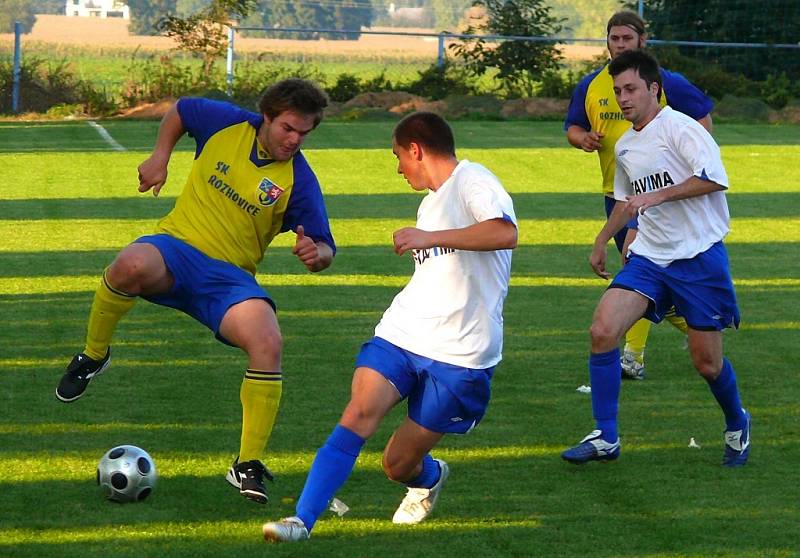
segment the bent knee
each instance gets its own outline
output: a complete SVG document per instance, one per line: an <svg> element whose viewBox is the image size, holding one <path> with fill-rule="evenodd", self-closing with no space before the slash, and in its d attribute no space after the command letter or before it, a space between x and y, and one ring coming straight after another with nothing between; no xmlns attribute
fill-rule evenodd
<svg viewBox="0 0 800 558"><path fill-rule="evenodd" d="M722 366L722 361L709 356L702 355L700 356L693 356L693 364L699 374L710 381L717 378L721 370Z"/></svg>
<svg viewBox="0 0 800 558"><path fill-rule="evenodd" d="M273 357L280 356L282 352L283 342L282 336L279 330L268 329L260 333L251 339L247 341L247 346L243 347L250 356Z"/></svg>
<svg viewBox="0 0 800 558"><path fill-rule="evenodd" d="M593 349L598 347L604 351L609 350L618 344L621 334L608 324L602 321L597 320L592 323L589 332ZM594 351L598 352L602 351Z"/></svg>
<svg viewBox="0 0 800 558"><path fill-rule="evenodd" d="M142 285L152 279L152 276L156 271L153 266L151 254L143 250L130 248L122 251L112 263L106 271L106 276L107 280L112 286L121 290L135 294L140 290Z"/></svg>
<svg viewBox="0 0 800 558"><path fill-rule="evenodd" d="M351 401L344 410L340 422L342 425L366 438L370 437L376 429L382 417L375 411L358 403Z"/></svg>

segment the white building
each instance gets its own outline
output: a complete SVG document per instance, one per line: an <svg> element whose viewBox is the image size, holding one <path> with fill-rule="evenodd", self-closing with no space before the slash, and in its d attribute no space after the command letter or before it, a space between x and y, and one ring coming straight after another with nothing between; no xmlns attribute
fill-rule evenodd
<svg viewBox="0 0 800 558"><path fill-rule="evenodd" d="M66 16L77 17L98 17L103 18L116 17L126 19L130 19L130 8L121 0L66 0L65 11Z"/></svg>

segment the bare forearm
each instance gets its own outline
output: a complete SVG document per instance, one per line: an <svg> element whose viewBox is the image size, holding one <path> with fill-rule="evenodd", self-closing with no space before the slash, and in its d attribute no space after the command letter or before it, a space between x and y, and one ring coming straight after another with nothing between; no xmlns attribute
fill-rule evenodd
<svg viewBox="0 0 800 558"><path fill-rule="evenodd" d="M683 182L670 188L665 188L659 191L659 196L663 202L674 201L700 196L724 189L720 184L693 176Z"/></svg>
<svg viewBox="0 0 800 558"><path fill-rule="evenodd" d="M615 205L605 224L598 234L596 238L595 244L605 246L614 236L618 232L622 229L629 219L624 210L625 208L625 204L618 201Z"/></svg>
<svg viewBox="0 0 800 558"><path fill-rule="evenodd" d="M566 135L568 141L574 148L582 149L582 144L585 136L588 132L584 129L579 126L573 125L567 129Z"/></svg>
<svg viewBox="0 0 800 558"><path fill-rule="evenodd" d="M406 227L393 232L393 242L395 254L401 255L410 250L429 249L434 247L449 248L470 251L486 251L512 249L517 245L517 229L515 224L501 218L494 218L464 228L434 231L427 231L412 227Z"/></svg>
<svg viewBox="0 0 800 558"><path fill-rule="evenodd" d="M185 132L180 116L178 112L176 102L167 112L162 119L159 128L158 134L152 155L161 159L169 159L174 148L179 139Z"/></svg>

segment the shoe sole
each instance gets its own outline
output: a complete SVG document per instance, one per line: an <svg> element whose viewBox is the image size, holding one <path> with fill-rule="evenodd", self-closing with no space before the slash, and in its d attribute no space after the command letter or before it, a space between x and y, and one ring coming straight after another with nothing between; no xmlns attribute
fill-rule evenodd
<svg viewBox="0 0 800 558"><path fill-rule="evenodd" d="M106 362L100 369L90 376L89 375L88 380L86 387L81 393L72 398L68 398L61 396L58 392L58 388L56 389L55 394L57 399L63 402L68 403L75 401L84 395L88 386L95 377L101 374L110 366L111 362L111 357Z"/></svg>
<svg viewBox="0 0 800 558"><path fill-rule="evenodd" d="M262 504L268 503L268 498L266 494L250 490L241 490L241 482L237 480L235 475L232 470L229 470L226 475L226 481L233 487L238 489L240 494L247 499Z"/></svg>
<svg viewBox="0 0 800 558"><path fill-rule="evenodd" d="M240 494L244 497L249 500L260 504L264 504L268 503L268 498L266 494L250 490L240 490Z"/></svg>
<svg viewBox="0 0 800 558"><path fill-rule="evenodd" d="M265 541L271 543L299 542L301 541L308 540L309 537L304 538L287 540L280 538L277 532L269 528L270 523L266 523L262 525L262 535Z"/></svg>
<svg viewBox="0 0 800 558"><path fill-rule="evenodd" d="M603 462L607 462L614 461L619 458L620 452L611 455L601 456L596 456L585 459L571 458L562 454L562 459L572 464L578 465L582 465L594 461Z"/></svg>

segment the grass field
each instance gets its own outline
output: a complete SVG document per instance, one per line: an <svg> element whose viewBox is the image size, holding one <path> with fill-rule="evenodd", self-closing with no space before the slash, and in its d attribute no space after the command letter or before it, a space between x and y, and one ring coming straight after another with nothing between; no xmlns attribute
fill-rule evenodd
<svg viewBox="0 0 800 558"><path fill-rule="evenodd" d="M332 87L340 74L347 73L365 81L381 75L393 83L409 83L418 78L418 73L436 62L435 51L431 57L420 54L385 53L375 52L370 56L331 52L325 53L282 52L273 50L258 52L241 51L236 55L235 72L240 78L249 68L251 72L260 70L281 68L288 76L299 71L312 72L321 83ZM123 48L56 45L45 43L30 43L24 49L25 58L44 60L42 70L62 64L76 77L99 87L105 87L109 93L115 96L121 91L124 84L137 77L144 78L145 72L141 67L147 60L158 66L161 56L172 57L176 64L188 71L199 74L202 61L168 48L158 51ZM226 62L221 58L214 67L220 90L225 87ZM13 45L0 42L0 57L13 58Z"/></svg>
<svg viewBox="0 0 800 558"><path fill-rule="evenodd" d="M340 253L330 271L310 276L289 252L290 237L276 239L257 275L276 299L285 340L283 406L266 462L277 476L266 508L244 501L222 478L238 448L242 354L217 342L203 327L182 314L141 301L118 326L113 367L74 405L59 404L52 393L67 361L82 346L86 317L100 273L124 244L153 228L155 220L169 210L191 163L193 145L185 139L170 163L171 179L160 198L136 194L136 168L154 139L158 123L111 121L101 123L125 151L116 151L86 123L0 123L0 312L5 326L0 335L0 556L167 556L434 556L466 558L492 556L799 556L796 464L800 461L797 349L800 326L800 184L792 162L800 160L797 127L719 125L716 132L731 181L732 230L727 242L743 320L741 330L725 334L726 352L737 370L743 401L754 417L751 462L739 471L721 468L723 419L704 382L693 372L679 334L668 325L652 328L646 381L623 384L620 416L623 454L615 464L577 467L563 463L558 454L592 429L590 400L575 389L587 382L588 324L605 283L591 274L586 261L592 239L602 223L597 158L567 147L558 122L455 123L460 156L488 164L511 192L521 225L505 313L505 357L494 379L492 404L482 426L466 437L447 437L435 454L451 463L451 476L432 519L416 528L395 527L389 520L404 491L384 479L379 466L381 448L405 411L399 407L367 445L351 478L337 496L352 509L345 517L324 516L310 542L294 546L265 546L260 537L261 522L291 514L314 452L331 431L347 398L354 354L413 270L410 258L395 256L389 247L392 230L413 223L419 199L397 175L388 143L391 123L325 123L311 136L306 153L322 182ZM123 506L104 501L94 483L95 464L107 449L124 442L146 448L157 462L161 482L149 501ZM701 449L687 448L691 436Z"/></svg>

